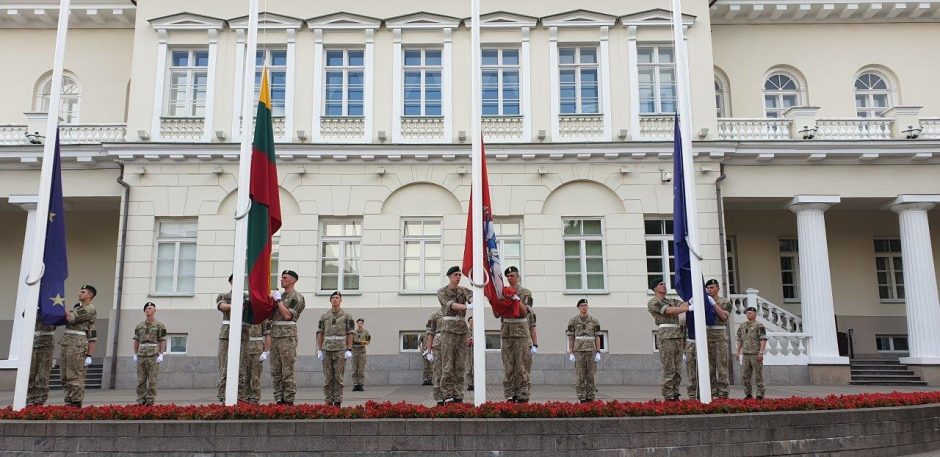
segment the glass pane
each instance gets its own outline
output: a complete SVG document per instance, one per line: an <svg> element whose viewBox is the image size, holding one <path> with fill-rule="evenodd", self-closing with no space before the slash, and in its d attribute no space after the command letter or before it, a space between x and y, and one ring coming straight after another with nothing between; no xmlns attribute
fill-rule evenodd
<svg viewBox="0 0 940 457"><path fill-rule="evenodd" d="M345 275L344 280L343 289L348 290L359 290L359 275Z"/></svg>
<svg viewBox="0 0 940 457"><path fill-rule="evenodd" d="M402 349L409 350L417 350L419 345L419 336L416 334L402 334Z"/></svg>
<svg viewBox="0 0 940 457"><path fill-rule="evenodd" d="M559 64L575 64L575 48L559 48L558 53L559 51Z"/></svg>
<svg viewBox="0 0 940 457"><path fill-rule="evenodd" d="M586 235L601 235L601 220L584 220L583 223L583 233Z"/></svg>
<svg viewBox="0 0 940 457"><path fill-rule="evenodd" d="M499 49L482 49L482 65L498 65L498 59Z"/></svg>
<svg viewBox="0 0 940 457"><path fill-rule="evenodd" d="M576 80L576 74L574 70L560 70L559 75L561 85L562 84L574 84Z"/></svg>
<svg viewBox="0 0 940 457"><path fill-rule="evenodd" d="M646 241L646 254L649 256L660 256L662 253L662 243L657 240L655 241Z"/></svg>
<svg viewBox="0 0 940 457"><path fill-rule="evenodd" d="M658 63L674 63L674 51L672 47L659 47L659 56Z"/></svg>
<svg viewBox="0 0 940 457"><path fill-rule="evenodd" d="M423 225L421 221L405 221L405 236L418 236L423 234Z"/></svg>
<svg viewBox="0 0 940 457"><path fill-rule="evenodd" d="M791 272L782 272L781 275L781 279L783 284L790 284L790 285L794 284L794 274Z"/></svg>
<svg viewBox="0 0 940 457"><path fill-rule="evenodd" d="M356 242L346 242L345 245L345 257L348 259L355 259L361 256L360 248L360 244Z"/></svg>
<svg viewBox="0 0 940 457"><path fill-rule="evenodd" d="M637 55L638 63L642 64L645 63L653 63L653 57L654 49L649 47L637 47Z"/></svg>
<svg viewBox="0 0 940 457"><path fill-rule="evenodd" d="M597 57L595 48L580 48L580 63L590 64L597 63Z"/></svg>
<svg viewBox="0 0 940 457"><path fill-rule="evenodd" d="M325 274L321 276L321 290L338 290L338 277L334 275L325 275Z"/></svg>
<svg viewBox="0 0 940 457"><path fill-rule="evenodd" d="M568 257L573 257L580 256L580 242L575 240L569 240L564 242L565 256Z"/></svg>
<svg viewBox="0 0 940 457"><path fill-rule="evenodd" d="M424 283L424 290L434 290L440 287L442 280L436 275L431 276L426 276Z"/></svg>
<svg viewBox="0 0 940 457"><path fill-rule="evenodd" d="M409 66L421 66L421 50L404 50L404 65Z"/></svg>
<svg viewBox="0 0 940 457"><path fill-rule="evenodd" d="M323 260L322 263L322 274L327 275L335 275L339 273L339 263L335 260Z"/></svg>
<svg viewBox="0 0 940 457"><path fill-rule="evenodd" d="M168 277L172 276L174 269L174 260L171 258L167 259L158 259L156 266L156 272L157 276L164 276Z"/></svg>
<svg viewBox="0 0 940 457"><path fill-rule="evenodd" d="M171 66L187 66L188 62L189 52L187 51L173 51L171 57Z"/></svg>
<svg viewBox="0 0 940 457"><path fill-rule="evenodd" d="M663 229L663 224L661 220L645 220L644 223L645 234L649 235L654 234L664 234Z"/></svg>
<svg viewBox="0 0 940 457"><path fill-rule="evenodd" d="M598 240L594 240L592 241L585 241L586 255L591 256L602 256L602 242Z"/></svg>
<svg viewBox="0 0 940 457"><path fill-rule="evenodd" d="M436 276L440 274L441 264L440 260L436 259L431 260L425 260L424 264L425 270L425 276L432 275Z"/></svg>
<svg viewBox="0 0 940 457"><path fill-rule="evenodd" d="M418 275L408 275L403 277L403 288L406 290L419 290L420 281Z"/></svg>
<svg viewBox="0 0 940 457"><path fill-rule="evenodd" d="M436 221L424 221L424 234L430 236L439 236L441 233L441 229L440 222Z"/></svg>
<svg viewBox="0 0 940 457"><path fill-rule="evenodd" d="M900 257L896 257L892 258L892 265L894 270L897 271L903 271L903 259Z"/></svg>
<svg viewBox="0 0 940 457"><path fill-rule="evenodd" d="M519 65L519 51L515 49L504 49L503 52L503 65Z"/></svg>
<svg viewBox="0 0 940 457"><path fill-rule="evenodd" d="M177 353L186 353L186 342L187 340L185 336L174 336L170 338L170 352Z"/></svg>
<svg viewBox="0 0 940 457"><path fill-rule="evenodd" d="M581 234L581 228L582 220L568 220L564 222L564 235L577 235Z"/></svg>
<svg viewBox="0 0 940 457"><path fill-rule="evenodd" d="M663 271L663 263L661 258L647 258L647 271L650 273L656 272L661 274Z"/></svg>
<svg viewBox="0 0 940 457"><path fill-rule="evenodd" d="M893 340L894 346L894 350L899 351L909 351L908 340L906 337L894 337Z"/></svg>
<svg viewBox="0 0 940 457"><path fill-rule="evenodd" d="M351 221L345 224L345 236L361 236L361 223L358 221Z"/></svg>
<svg viewBox="0 0 940 457"><path fill-rule="evenodd" d="M360 50L349 50L348 53L348 61L349 59L348 66L364 66L364 51Z"/></svg>
<svg viewBox="0 0 940 457"><path fill-rule="evenodd" d="M339 236L343 235L343 222L328 222L324 224L324 236Z"/></svg>
<svg viewBox="0 0 940 457"><path fill-rule="evenodd" d="M565 269L566 273L575 273L580 272L580 258L565 258Z"/></svg>
<svg viewBox="0 0 940 457"><path fill-rule="evenodd" d="M416 259L406 259L404 262L404 272L407 273L416 274L420 272L420 261Z"/></svg>
<svg viewBox="0 0 940 457"><path fill-rule="evenodd" d="M407 257L412 257L412 258L420 256L420 247L419 243L415 242L408 242L410 243L405 243L404 248L404 256Z"/></svg>
<svg viewBox="0 0 940 457"><path fill-rule="evenodd" d="M441 50L425 50L425 65L430 66L440 66L442 61L441 58Z"/></svg>
<svg viewBox="0 0 940 457"><path fill-rule="evenodd" d="M286 50L275 50L271 52L271 65L276 66L283 66L287 65L287 54Z"/></svg>
<svg viewBox="0 0 940 457"><path fill-rule="evenodd" d="M877 280L879 284L890 284L890 277L888 273L883 271L881 272L877 272Z"/></svg>
<svg viewBox="0 0 940 457"><path fill-rule="evenodd" d="M176 221L163 221L159 223L158 236L161 237L176 237L181 236L180 223Z"/></svg>
<svg viewBox="0 0 940 457"><path fill-rule="evenodd" d="M566 289L571 290L577 290L581 289L581 278L580 274L574 275L570 274L566 276Z"/></svg>
<svg viewBox="0 0 940 457"><path fill-rule="evenodd" d="M604 270L603 265L603 259L599 258L587 258L586 263L587 273L603 273Z"/></svg>
<svg viewBox="0 0 940 457"><path fill-rule="evenodd" d="M879 286L879 298L882 299L891 299L890 288L887 286Z"/></svg>
<svg viewBox="0 0 940 457"><path fill-rule="evenodd" d="M520 224L515 222L504 222L496 225L496 231L498 236L520 235Z"/></svg>
<svg viewBox="0 0 940 457"><path fill-rule="evenodd" d="M604 279L603 275L596 275L588 274L587 279L587 288L593 290L600 290L604 289Z"/></svg>
<svg viewBox="0 0 940 457"><path fill-rule="evenodd" d="M182 276L177 279L177 292L184 294L190 294L194 292L195 288L195 276Z"/></svg>
<svg viewBox="0 0 940 457"><path fill-rule="evenodd" d="M194 54L194 66L199 67L207 67L209 62L208 51L196 51L192 54Z"/></svg>
<svg viewBox="0 0 940 457"><path fill-rule="evenodd" d="M520 246L519 242L507 242L503 244L503 252L501 252L503 257L519 257L521 254Z"/></svg>

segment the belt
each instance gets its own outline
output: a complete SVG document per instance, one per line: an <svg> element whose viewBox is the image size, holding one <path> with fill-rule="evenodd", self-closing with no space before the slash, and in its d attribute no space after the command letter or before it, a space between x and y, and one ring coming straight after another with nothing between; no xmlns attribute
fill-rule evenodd
<svg viewBox="0 0 940 457"><path fill-rule="evenodd" d="M443 316L442 319L446 321L458 321L463 319L462 317L458 316Z"/></svg>
<svg viewBox="0 0 940 457"><path fill-rule="evenodd" d="M678 328L681 326L678 324L659 324L658 327L663 328Z"/></svg>
<svg viewBox="0 0 940 457"><path fill-rule="evenodd" d="M685 340L689 343L695 343L696 340L694 339L687 339Z"/></svg>
<svg viewBox="0 0 940 457"><path fill-rule="evenodd" d="M335 341L340 340L344 340L347 338L344 336L325 336L324 339L327 340Z"/></svg>
<svg viewBox="0 0 940 457"><path fill-rule="evenodd" d="M274 321L273 320L272 325L295 325L297 324L296 321Z"/></svg>
<svg viewBox="0 0 940 457"><path fill-rule="evenodd" d="M88 337L85 331L77 330L65 330L65 334L79 335L84 337Z"/></svg>
<svg viewBox="0 0 940 457"><path fill-rule="evenodd" d="M222 319L221 324L226 325L230 324L230 321L228 320L223 320Z"/></svg>
<svg viewBox="0 0 940 457"><path fill-rule="evenodd" d="M726 329L726 326L722 325L711 325L707 326L707 329L712 330L722 330Z"/></svg>
<svg viewBox="0 0 940 457"><path fill-rule="evenodd" d="M502 321L505 323L527 323L529 319L523 318L504 318Z"/></svg>
<svg viewBox="0 0 940 457"><path fill-rule="evenodd" d="M55 331L35 331L35 336L53 336L55 335Z"/></svg>
<svg viewBox="0 0 940 457"><path fill-rule="evenodd" d="M576 336L575 339L586 340L591 340L597 337L595 336Z"/></svg>
<svg viewBox="0 0 940 457"><path fill-rule="evenodd" d="M264 339L264 337L249 337L248 341L263 341Z"/></svg>
<svg viewBox="0 0 940 457"><path fill-rule="evenodd" d="M356 347L365 347L365 345L360 343L353 343L353 346Z"/></svg>
<svg viewBox="0 0 940 457"><path fill-rule="evenodd" d="M139 343L139 346L158 346L158 344L156 343Z"/></svg>

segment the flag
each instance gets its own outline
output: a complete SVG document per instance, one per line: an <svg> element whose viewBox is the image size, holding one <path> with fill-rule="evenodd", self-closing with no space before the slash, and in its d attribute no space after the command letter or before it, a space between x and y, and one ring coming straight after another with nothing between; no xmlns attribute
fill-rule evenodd
<svg viewBox="0 0 940 457"><path fill-rule="evenodd" d="M252 149L249 191L250 207L248 218L247 263L251 319L252 323L259 323L270 317L275 306L270 294L272 236L278 231L282 223L279 199L279 194L268 78L266 67L262 71L261 84Z"/></svg>
<svg viewBox="0 0 940 457"><path fill-rule="evenodd" d="M45 236L43 261L44 269L40 285L38 309L38 319L45 325L55 326L65 324L65 282L68 277L67 248L66 243L65 215L61 177L60 143L57 130L55 141L55 146L49 204L49 209L46 236Z"/></svg>
<svg viewBox="0 0 940 457"><path fill-rule="evenodd" d="M484 279L484 294L493 309L495 314L501 317L512 318L522 317L523 308L514 288L507 287L503 273L496 235L488 183L488 176L484 149L481 153L482 169L482 184ZM468 210L468 215L462 268L465 275L471 276L473 263L473 234L472 230L473 214L472 198ZM481 143L481 149L485 148Z"/></svg>
<svg viewBox="0 0 940 457"><path fill-rule="evenodd" d="M674 151L673 155L674 163L673 183L674 189L673 223L675 278L674 288L683 301L687 302L692 299L694 283L703 288L702 295L708 302L712 301L704 291L704 283L701 278L693 279L691 273L691 252L688 241L688 235L686 205L686 196L684 180L682 141L679 116L676 115L674 125ZM686 318L689 338L695 339L694 314L690 311ZM704 306L706 324L711 326L714 322L714 312L712 306Z"/></svg>

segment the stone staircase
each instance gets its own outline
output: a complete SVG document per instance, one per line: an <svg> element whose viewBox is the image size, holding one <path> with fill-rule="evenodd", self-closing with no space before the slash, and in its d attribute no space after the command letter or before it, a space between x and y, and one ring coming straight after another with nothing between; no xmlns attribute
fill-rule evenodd
<svg viewBox="0 0 940 457"><path fill-rule="evenodd" d="M87 369L86 375L85 388L88 389L101 389L103 374L103 364L93 362ZM50 390L62 390L61 374L60 367L57 363L52 369L50 379Z"/></svg>
<svg viewBox="0 0 940 457"><path fill-rule="evenodd" d="M895 359L853 359L850 361L851 375L851 385L869 385L892 386L904 385L907 386L925 386L928 384L907 367Z"/></svg>

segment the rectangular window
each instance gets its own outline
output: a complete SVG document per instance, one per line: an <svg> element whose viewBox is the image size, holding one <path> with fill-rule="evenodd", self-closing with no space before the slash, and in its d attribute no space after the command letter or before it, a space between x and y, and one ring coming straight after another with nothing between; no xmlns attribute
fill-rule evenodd
<svg viewBox="0 0 940 457"><path fill-rule="evenodd" d="M168 117L204 117L207 90L209 53L207 49L171 50L166 105L163 114Z"/></svg>
<svg viewBox="0 0 940 457"><path fill-rule="evenodd" d="M196 220L165 220L157 222L156 258L156 265L154 293L161 295L190 295L194 293L195 277L197 224Z"/></svg>
<svg viewBox="0 0 940 457"><path fill-rule="evenodd" d="M504 270L511 266L516 266L520 271L520 279L524 274L522 254L522 246L521 221L517 220L498 220L494 222L499 252L501 257L502 267Z"/></svg>
<svg viewBox="0 0 940 457"><path fill-rule="evenodd" d="M486 331L485 334L486 345L485 348L488 351L501 351L501 331Z"/></svg>
<svg viewBox="0 0 940 457"><path fill-rule="evenodd" d="M599 69L597 48L593 46L585 46L583 47L562 47L558 49L559 75L559 91L560 111L561 115L572 114L599 114Z"/></svg>
<svg viewBox="0 0 940 457"><path fill-rule="evenodd" d="M908 342L908 337L905 335L876 335L876 348L878 352L905 352L909 351Z"/></svg>
<svg viewBox="0 0 940 457"><path fill-rule="evenodd" d="M403 112L405 116L442 116L442 51L438 49L405 49L403 53Z"/></svg>
<svg viewBox="0 0 940 457"><path fill-rule="evenodd" d="M335 220L333 221L324 221L321 226L321 266L320 291L325 292L337 290L344 291L360 291L361 251L362 224L360 220Z"/></svg>
<svg viewBox="0 0 940 457"><path fill-rule="evenodd" d="M400 334L400 352L418 352L419 342L419 337L425 333L424 331L402 331Z"/></svg>
<svg viewBox="0 0 940 457"><path fill-rule="evenodd" d="M167 339L166 354L186 354L187 350L188 334L167 334Z"/></svg>
<svg viewBox="0 0 940 457"><path fill-rule="evenodd" d="M408 292L434 292L442 285L442 270L442 234L441 221L437 219L404 220L403 253L402 290Z"/></svg>
<svg viewBox="0 0 940 457"><path fill-rule="evenodd" d="M603 242L602 223L600 219L567 219L563 222L564 236L565 270L566 292L605 291L606 287Z"/></svg>
<svg viewBox="0 0 940 457"><path fill-rule="evenodd" d="M874 242L876 274L880 300L885 302L896 301L903 301L905 297L904 283L903 278L903 262L901 250L901 243L899 239L876 239Z"/></svg>
<svg viewBox="0 0 940 457"><path fill-rule="evenodd" d="M647 270L648 282L660 277L666 284L667 290L674 290L675 280L674 246L673 235L673 221L661 219L644 220Z"/></svg>
<svg viewBox="0 0 940 457"><path fill-rule="evenodd" d="M799 302L800 298L798 241L794 238L784 238L779 240L780 266L783 297L785 302Z"/></svg>
<svg viewBox="0 0 940 457"><path fill-rule="evenodd" d="M324 106L325 116L337 117L348 116L363 116L364 84L365 65L364 60L364 51L360 49L331 49L325 51Z"/></svg>
<svg viewBox="0 0 940 457"><path fill-rule="evenodd" d="M675 58L673 46L637 46L640 114L675 114L677 95L675 69Z"/></svg>
<svg viewBox="0 0 940 457"><path fill-rule="evenodd" d="M728 272L728 294L738 294L738 281L737 274L738 270L736 252L736 241L734 237L728 237L726 240L727 268Z"/></svg>
<svg viewBox="0 0 940 457"><path fill-rule="evenodd" d="M514 116L520 114L520 74L519 49L512 49L487 48L482 50L482 116Z"/></svg>
<svg viewBox="0 0 940 457"><path fill-rule="evenodd" d="M256 55L256 67L254 96L253 100L257 101L259 96L262 67L267 66L268 70L270 87L271 107L272 117L283 117L285 113L286 85L287 67L287 51L284 49L258 49Z"/></svg>

